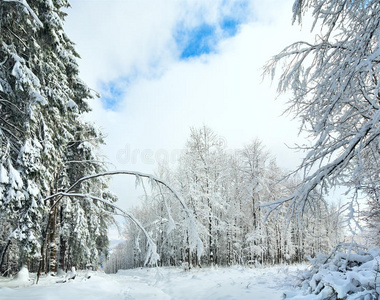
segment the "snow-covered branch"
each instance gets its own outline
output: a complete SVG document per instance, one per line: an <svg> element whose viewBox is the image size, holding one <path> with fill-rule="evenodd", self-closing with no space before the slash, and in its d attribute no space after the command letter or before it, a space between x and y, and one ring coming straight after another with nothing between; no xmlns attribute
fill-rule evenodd
<svg viewBox="0 0 380 300"><path fill-rule="evenodd" d="M293 7L294 21L298 19L301 23L301 17L306 10L310 8L315 22L312 26L321 25L321 31L315 38L315 43L303 42L294 43L272 58L264 68L264 74L273 77L281 62L283 67L278 86L279 94L290 89L293 93L287 111L292 113L301 120L300 131L308 133L313 142L313 146L300 148L309 151L298 170L303 170L303 182L299 189L290 196L265 205L271 211L276 210L278 206L284 203L290 203L290 214L301 213L312 191L318 186L330 187L336 185L344 185L358 189L363 188L363 181L370 181L367 170L371 160L378 156L378 146L380 139L380 63L380 47L378 33L380 29L380 3L376 1L344 1L330 0L321 2L316 0L296 0ZM380 172L379 163L373 168Z"/></svg>
<svg viewBox="0 0 380 300"><path fill-rule="evenodd" d="M1 0L4 2L13 2L18 3L24 6L36 22L40 27L43 27L43 24L35 13L31 8L27 2L26 0Z"/></svg>
<svg viewBox="0 0 380 300"><path fill-rule="evenodd" d="M154 242L146 230L140 222L130 213L122 209L116 205L102 198L94 196L89 194L73 193L69 193L59 192L53 196L72 197L77 197L85 199L89 199L99 201L105 204L109 207L111 207L121 212L123 216L129 219L139 227L144 234L147 240L148 246L148 251L146 259L145 264L149 263L153 265L156 265L159 259L158 253L156 252L157 248ZM53 204L55 205L58 203L56 202Z"/></svg>
<svg viewBox="0 0 380 300"><path fill-rule="evenodd" d="M184 201L174 188L165 181L153 175L145 173L134 171L122 170L117 171L110 171L91 175L83 177L79 179L64 192L57 193L50 196L44 199L45 202L51 199L58 198L50 208L50 212L52 212L55 206L61 201L62 197L67 196L72 191L76 188L82 183L88 180L94 179L99 177L121 175L128 175L135 176L138 181L141 178L145 178L149 179L153 183L161 184L166 187L175 197L179 202L184 210L187 216L187 221L189 236L189 246L191 250L196 249L198 257L200 258L203 252L203 245L201 240L196 229L195 220L193 213L188 207Z"/></svg>

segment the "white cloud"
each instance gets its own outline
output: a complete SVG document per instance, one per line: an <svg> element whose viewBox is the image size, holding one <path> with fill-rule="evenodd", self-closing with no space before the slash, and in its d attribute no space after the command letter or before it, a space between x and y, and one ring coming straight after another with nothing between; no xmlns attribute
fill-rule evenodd
<svg viewBox="0 0 380 300"><path fill-rule="evenodd" d="M73 41L77 43L77 49L82 58L81 69L84 77L91 85L96 85L98 81L108 81L130 72L134 68L138 68L142 71L148 71L150 65L155 63L159 56L161 59L170 58L173 45L170 45L171 39L171 29L176 21L177 9L173 4L171 9L167 9L165 1L117 1L109 0L107 1L73 1L66 23L66 30Z"/></svg>
<svg viewBox="0 0 380 300"><path fill-rule="evenodd" d="M129 85L118 111L105 111L98 100L92 103L94 110L90 117L107 133L105 153L118 169L138 169L145 172L153 172L155 158L167 155L175 155L184 145L189 133L189 127L207 125L227 140L231 149L239 147L258 136L278 158L279 165L293 169L299 162L299 155L286 148L285 142L291 145L297 140L297 125L287 117L279 117L284 109L284 99L275 101L275 86L270 87L268 80L262 83L261 68L266 61L289 43L299 39L303 34L295 27L291 27L291 0L252 1L247 7L254 10L253 19L241 27L238 35L220 42L217 53L181 62L176 57L178 50L173 39L176 24L182 19L189 23L199 21L197 12L202 11L210 21L217 21L217 9L210 9L208 5L218 5L211 1L184 1L186 9L182 8L179 1L73 1L73 7L70 11L66 29L69 37L73 39L82 58L80 65L82 77L91 86L98 88L97 83L117 80L137 69L140 75ZM126 185L124 180L117 180L112 184L117 192L135 195ZM120 153L130 153L130 158L120 159Z"/></svg>

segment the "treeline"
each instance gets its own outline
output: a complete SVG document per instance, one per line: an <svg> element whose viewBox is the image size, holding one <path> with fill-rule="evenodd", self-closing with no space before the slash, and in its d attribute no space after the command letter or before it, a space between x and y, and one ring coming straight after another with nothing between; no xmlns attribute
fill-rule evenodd
<svg viewBox="0 0 380 300"><path fill-rule="evenodd" d="M275 160L259 140L255 140L250 144L229 154L224 144L224 140L207 127L192 129L184 151L176 168L170 169L163 165L158 169L158 177L163 178L177 189L193 212L197 222L197 229L204 246L204 252L199 262L196 253L190 253L187 244L187 226L182 208L164 190L154 189L151 195L146 194L142 206L133 210L134 214L149 232L156 243L162 266L176 266L186 263L190 266L204 265L265 264L291 263L304 261L307 255L313 256L320 252L329 252L342 238L336 207L329 204L316 193L311 193L308 205L300 215L284 207L275 209L268 217L263 204L275 201L292 193L299 182L296 177L285 177L285 172L278 167ZM145 242L138 230L133 224L127 223L125 230L126 242L114 249L105 269L109 272L114 272L121 268L130 268L142 266L145 260Z"/></svg>
<svg viewBox="0 0 380 300"><path fill-rule="evenodd" d="M70 6L68 1L27 0L29 1L0 1L0 218L0 275L7 276L18 271L23 264L28 265L31 271L49 272L54 275L59 268L65 270L74 266L80 267L90 263L96 263L102 252L107 252L108 248L107 227L112 218L109 210L103 204L81 197L47 197L63 191L82 176L103 171L104 166L95 153L98 146L103 140L102 136L94 126L83 121L83 114L90 110L86 100L93 97L91 91L78 76L77 54L72 43L64 33L63 24L66 15L61 9ZM107 190L107 183L105 179L99 178L79 184L70 192L77 193L89 193L111 200L115 199Z"/></svg>

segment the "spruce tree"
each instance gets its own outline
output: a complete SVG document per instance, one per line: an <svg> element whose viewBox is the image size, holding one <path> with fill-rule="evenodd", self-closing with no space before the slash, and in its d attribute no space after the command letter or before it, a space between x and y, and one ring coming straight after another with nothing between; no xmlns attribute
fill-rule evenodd
<svg viewBox="0 0 380 300"><path fill-rule="evenodd" d="M48 214L54 199L46 202L42 199L63 189L79 177L100 169L102 164L98 163L94 150L102 141L100 134L91 125L84 123L81 116L90 110L86 99L92 98L91 91L78 76L77 54L72 43L65 34L63 27L65 14L61 9L69 6L68 1L62 0L44 1L46 0L10 1L2 0L0 6L0 210L3 234L8 234L8 241L0 246L4 257L7 247L12 240L17 241L20 257L25 262L44 253L45 249L40 250L47 236L50 247L50 270L56 272L58 248L60 242L59 233L63 211L68 205L63 202L53 210L48 219ZM88 207L83 209L85 218L92 213ZM50 222L49 232L44 232L46 222ZM103 191L107 183L103 180L100 184ZM103 227L102 234L97 234L104 240L105 230ZM90 226L100 226L100 222L95 222ZM88 147L87 140L91 140L92 146ZM86 246L97 247L89 244Z"/></svg>

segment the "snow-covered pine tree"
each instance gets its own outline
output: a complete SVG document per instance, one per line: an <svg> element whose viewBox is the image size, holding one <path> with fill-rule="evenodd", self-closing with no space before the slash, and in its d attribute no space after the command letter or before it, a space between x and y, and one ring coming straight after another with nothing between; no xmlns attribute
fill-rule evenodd
<svg viewBox="0 0 380 300"><path fill-rule="evenodd" d="M75 265L79 267L84 263L95 264L101 253L107 252L108 248L108 241L107 232L109 223L112 222L112 210L103 203L95 200L75 197L70 197L61 202L57 207L57 218L56 223L60 224L55 237L59 243L59 267L64 270L69 269L71 265ZM66 146L67 150L65 154L64 181L66 183L65 187L70 186L78 179L87 175L101 173L106 171L104 163L96 154L99 143L103 142L102 134L95 129L91 124L83 123L78 125L74 135L74 139ZM75 188L74 193L90 194L108 201L111 203L116 201L116 197L107 188L107 178L102 176L89 181L86 181ZM54 261L54 257L50 257L50 262Z"/></svg>
<svg viewBox="0 0 380 300"><path fill-rule="evenodd" d="M52 202L42 203L43 198L58 191L70 183L67 179L70 172L72 176L79 170L78 175L83 174L90 169L80 162L74 172L74 164L66 165L70 158L69 151L77 152L79 148L68 150L76 139L78 130L93 131L92 127L84 124L80 116L90 109L85 99L92 98L89 88L78 77L77 53L63 30L64 13L61 8L70 6L68 1L27 0L29 1L3 0L0 3L0 104L1 109L0 122L0 183L1 203L0 212L9 224L9 243L12 239L17 241L23 263L34 257L38 257L46 234L49 235L52 257L51 266L55 271L58 238L56 233L59 207L54 211L50 219L52 231L45 233L40 225L47 222L46 214ZM98 135L93 133L88 135L97 143ZM6 245L2 246L2 250L6 250Z"/></svg>

